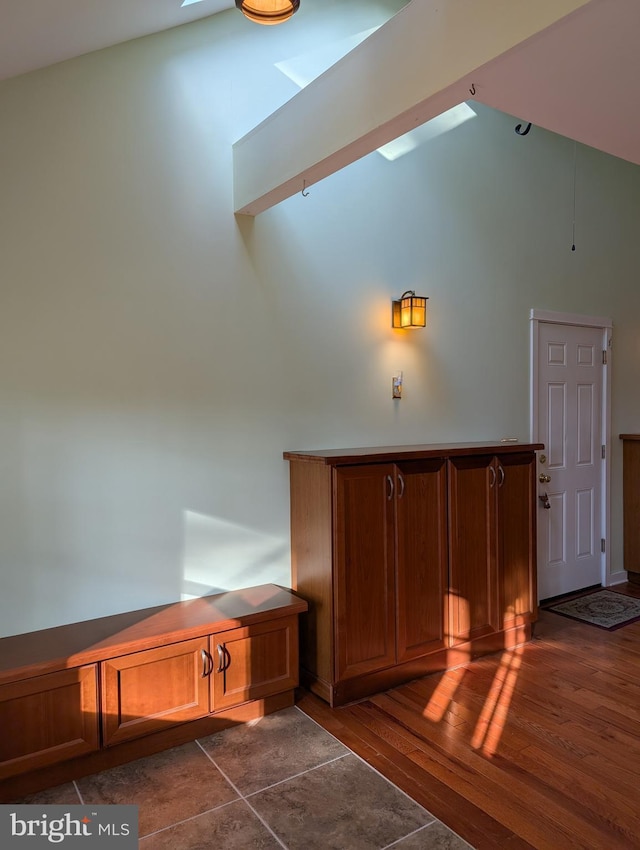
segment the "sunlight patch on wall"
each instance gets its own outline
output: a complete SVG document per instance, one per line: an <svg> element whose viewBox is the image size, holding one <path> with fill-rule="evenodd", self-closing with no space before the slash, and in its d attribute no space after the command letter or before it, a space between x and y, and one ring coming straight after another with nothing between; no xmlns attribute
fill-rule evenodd
<svg viewBox="0 0 640 850"><path fill-rule="evenodd" d="M275 581L287 586L290 582L288 541L262 533L242 525L187 510L184 513L184 538L182 600L189 599L216 592L258 585Z"/></svg>

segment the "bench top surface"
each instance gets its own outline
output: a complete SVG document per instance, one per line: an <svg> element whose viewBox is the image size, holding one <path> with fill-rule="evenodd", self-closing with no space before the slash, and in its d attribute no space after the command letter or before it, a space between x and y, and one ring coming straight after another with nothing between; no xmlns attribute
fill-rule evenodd
<svg viewBox="0 0 640 850"><path fill-rule="evenodd" d="M289 590L272 583L104 617L23 634L0 638L0 684L98 661L108 658L162 645L304 612L308 607L306 601Z"/></svg>

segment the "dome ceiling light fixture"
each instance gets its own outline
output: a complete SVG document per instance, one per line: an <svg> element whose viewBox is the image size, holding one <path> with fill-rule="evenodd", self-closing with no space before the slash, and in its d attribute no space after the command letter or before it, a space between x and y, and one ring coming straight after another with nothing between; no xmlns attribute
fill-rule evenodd
<svg viewBox="0 0 640 850"><path fill-rule="evenodd" d="M235 0L235 5L248 19L260 24L267 25L272 25L281 23L289 19L298 9L300 4L300 0Z"/></svg>

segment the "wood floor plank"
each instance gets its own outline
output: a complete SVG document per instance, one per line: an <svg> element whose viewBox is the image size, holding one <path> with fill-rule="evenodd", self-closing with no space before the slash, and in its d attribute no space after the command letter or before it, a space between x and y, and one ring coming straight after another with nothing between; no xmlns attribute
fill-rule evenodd
<svg viewBox="0 0 640 850"><path fill-rule="evenodd" d="M305 693L299 705L318 722L479 850L640 850L640 622L610 633L542 610L532 641L523 647L473 661L454 670L420 679L354 704L333 710L316 697ZM640 597L640 587L631 591Z"/></svg>
<svg viewBox="0 0 640 850"><path fill-rule="evenodd" d="M384 694L374 698L371 702L387 711L390 716L417 733L425 732L431 745L424 753L421 748L413 758L423 765L427 757L432 770L437 763L449 771L452 763L456 765L455 781L459 783L456 789L495 818L496 808L500 810L503 823L529 840L544 846L553 833L564 841L578 832L590 842L585 846L606 847L608 838L591 816L583 818L575 814L573 800L559 801L557 789L529 774L518 764L506 774L501 765L496 765L491 757L479 749L470 749L466 743L456 740L454 735L439 736L435 734L436 726L415 718L388 695ZM522 806L523 798L537 806L541 813L534 823L523 817Z"/></svg>
<svg viewBox="0 0 640 850"><path fill-rule="evenodd" d="M408 757L400 753L358 720L357 715L358 706L353 706L354 711L344 712L336 711L346 722L339 727L333 723L332 729L323 722L327 708L319 708L320 699L307 693L297 705L371 765L452 829L462 835L460 825L464 826L464 838L478 850L492 850L501 846L515 850L529 850L532 846L521 839L485 812L462 797L446 783L427 773ZM342 731L345 727L349 734L344 737ZM365 745L360 751L358 741Z"/></svg>

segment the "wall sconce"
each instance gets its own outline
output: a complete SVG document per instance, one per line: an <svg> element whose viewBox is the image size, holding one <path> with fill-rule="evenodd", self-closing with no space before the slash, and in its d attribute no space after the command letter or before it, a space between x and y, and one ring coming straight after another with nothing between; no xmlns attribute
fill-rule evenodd
<svg viewBox="0 0 640 850"><path fill-rule="evenodd" d="M257 23L267 25L277 24L285 21L291 17L298 9L300 4L300 0L235 0L236 7L249 19Z"/></svg>
<svg viewBox="0 0 640 850"><path fill-rule="evenodd" d="M418 328L426 326L426 303L428 297L416 296L415 291L408 290L397 300L392 300L392 328Z"/></svg>

